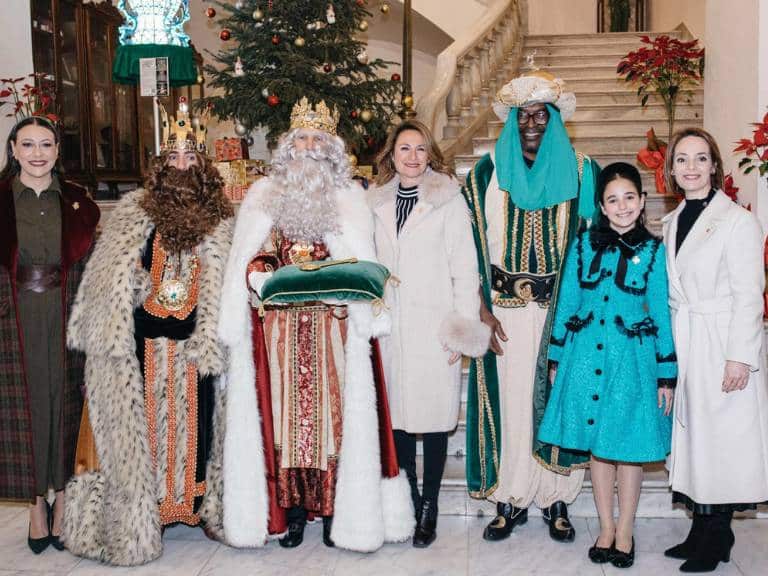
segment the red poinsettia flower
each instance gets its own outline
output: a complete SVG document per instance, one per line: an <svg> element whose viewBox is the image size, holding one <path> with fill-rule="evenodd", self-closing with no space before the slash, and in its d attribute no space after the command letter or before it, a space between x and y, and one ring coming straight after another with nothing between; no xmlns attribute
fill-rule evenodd
<svg viewBox="0 0 768 576"><path fill-rule="evenodd" d="M732 175L733 174L729 172L724 179L724 193L734 202L738 203L737 195L740 189L739 187L734 187L734 180Z"/></svg>

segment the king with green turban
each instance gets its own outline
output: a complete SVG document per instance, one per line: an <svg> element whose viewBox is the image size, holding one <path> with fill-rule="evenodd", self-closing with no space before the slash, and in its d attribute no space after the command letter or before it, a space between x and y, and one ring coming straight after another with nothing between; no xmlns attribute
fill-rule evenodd
<svg viewBox="0 0 768 576"><path fill-rule="evenodd" d="M572 541L575 533L568 519L567 506L579 493L589 455L542 444L536 438L550 390L547 356L551 324L560 284L560 272L570 243L580 228L590 225L595 209L595 182L600 168L591 158L574 150L564 125L575 110L575 95L564 91L564 82L538 69L512 80L500 90L492 107L505 124L493 151L480 158L467 177L464 193L471 212L485 308L481 315L494 331L491 352L471 362L467 406L467 483L471 496L497 502L497 516L484 531L485 540L505 539L516 525L524 523L531 502L542 508L553 540Z"/></svg>

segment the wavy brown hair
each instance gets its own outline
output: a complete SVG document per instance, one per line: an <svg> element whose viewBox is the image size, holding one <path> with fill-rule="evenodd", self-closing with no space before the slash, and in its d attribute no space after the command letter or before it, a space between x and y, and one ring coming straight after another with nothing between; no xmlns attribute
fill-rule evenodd
<svg viewBox="0 0 768 576"><path fill-rule="evenodd" d="M418 131L424 139L428 157L427 166L436 172L454 177L453 169L446 163L442 153L428 127L417 120L405 120L392 129L389 134L384 147L377 157L376 161L377 169L376 184L381 185L386 183L396 176L396 171L393 158L396 143L400 134L408 130Z"/></svg>
<svg viewBox="0 0 768 576"><path fill-rule="evenodd" d="M715 167L715 173L710 175L710 179L711 187L717 190L722 190L724 187L724 174L722 158L719 148L714 138L710 133L703 129L694 127L690 127L681 130L674 133L671 139L666 152L664 171L665 181L668 190L672 191L678 194L684 194L684 191L678 186L672 173L674 168L674 156L675 150L680 141L685 138L691 136L697 137L706 141L709 147L712 160Z"/></svg>
<svg viewBox="0 0 768 576"><path fill-rule="evenodd" d="M155 160L145 183L145 193L140 202L141 207L148 213L161 236L163 246L167 249L175 251L189 249L199 244L222 220L235 216L232 204L223 192L224 184L223 179L211 161L201 154L197 154L199 163L183 171L167 165L167 156L163 155Z"/></svg>

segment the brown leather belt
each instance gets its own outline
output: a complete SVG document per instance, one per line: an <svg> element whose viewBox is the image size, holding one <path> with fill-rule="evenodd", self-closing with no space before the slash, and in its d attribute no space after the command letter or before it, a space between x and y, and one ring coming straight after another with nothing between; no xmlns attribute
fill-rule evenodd
<svg viewBox="0 0 768 576"><path fill-rule="evenodd" d="M16 277L17 289L21 291L31 291L37 293L42 293L60 287L62 282L61 266L57 265L33 265L18 268Z"/></svg>

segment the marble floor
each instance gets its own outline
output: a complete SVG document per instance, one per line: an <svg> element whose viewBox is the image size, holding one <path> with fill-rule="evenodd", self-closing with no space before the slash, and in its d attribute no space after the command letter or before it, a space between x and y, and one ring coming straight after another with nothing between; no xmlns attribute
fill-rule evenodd
<svg viewBox="0 0 768 576"><path fill-rule="evenodd" d="M638 519L636 529L636 564L628 571L592 564L585 553L597 536L598 526L596 518L574 518L578 536L573 544L559 544L550 540L541 518L533 517L506 541L490 543L481 540L482 528L489 519L463 516L440 516L437 541L427 550L416 550L409 543L386 546L374 554L358 554L325 547L321 541L320 523L308 527L301 548L284 551L275 541L258 550L236 550L207 540L199 529L172 527L165 532L163 556L152 563L134 568L109 567L49 548L39 556L34 556L26 546L27 514L23 506L0 503L0 576L90 576L128 574L159 576L185 575L216 576L412 576L573 575L631 574L659 576L678 574L679 562L663 557L663 548L684 539L689 522L683 519ZM734 521L736 543L730 564L721 564L716 574L762 576L768 573L768 519L740 519Z"/></svg>

